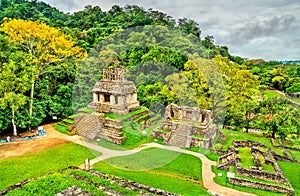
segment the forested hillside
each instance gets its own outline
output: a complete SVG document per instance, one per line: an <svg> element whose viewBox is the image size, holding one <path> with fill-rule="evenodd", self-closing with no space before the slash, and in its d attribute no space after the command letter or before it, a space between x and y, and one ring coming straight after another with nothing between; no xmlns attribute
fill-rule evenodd
<svg viewBox="0 0 300 196"><path fill-rule="evenodd" d="M115 5L108 11L102 11L100 7L86 6L84 10L70 14L64 13L42 2L21 0L2 0L0 6L0 123L0 134L12 133L13 127L20 132L33 128L43 123L51 122L54 115L62 119L73 113L73 109L78 109L85 106L92 97L90 90L96 81L100 79L102 67L110 66L117 59L126 70L129 79L134 81L138 89L138 98L141 104L146 106L158 113L163 113L163 107L170 103L195 106L212 110L217 123L231 125L238 129L243 128L258 128L267 132L285 136L289 134L299 134L299 109L295 109L285 100L265 99L262 92L270 87L290 93L299 92L299 78L300 68L296 65L283 65L279 62L266 62L262 60L249 60L229 54L228 47L215 45L213 36L202 37L200 25L195 21L185 18L176 20L167 14L152 10L146 10L134 5L129 5L122 7ZM274 105L278 105L270 115L271 109Z"/></svg>

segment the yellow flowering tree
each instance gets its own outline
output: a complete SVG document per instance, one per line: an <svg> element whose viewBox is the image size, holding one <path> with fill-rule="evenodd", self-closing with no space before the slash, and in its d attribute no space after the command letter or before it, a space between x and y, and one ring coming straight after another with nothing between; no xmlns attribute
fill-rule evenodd
<svg viewBox="0 0 300 196"><path fill-rule="evenodd" d="M30 84L31 82L30 100L29 113L32 117L32 111L34 91L35 83L38 77L48 72L52 71L60 66L68 66L68 61L75 58L76 59L83 58L87 55L82 49L76 46L70 37L64 34L57 29L49 26L46 24L39 21L35 21L16 19L10 19L6 18L0 29L0 31L4 32L8 35L11 42L15 43L21 47L28 54L27 63L31 70L31 77Z"/></svg>

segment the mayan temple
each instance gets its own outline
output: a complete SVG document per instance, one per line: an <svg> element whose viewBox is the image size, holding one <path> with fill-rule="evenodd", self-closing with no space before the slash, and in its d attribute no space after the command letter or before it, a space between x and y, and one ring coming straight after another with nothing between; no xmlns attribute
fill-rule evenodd
<svg viewBox="0 0 300 196"><path fill-rule="evenodd" d="M94 110L93 114L89 115L82 115L76 118L73 127L74 131L78 134L87 138L91 139L102 138L117 144L121 144L126 139L123 134L121 122L116 121L112 119L104 117L106 113L112 113L118 115L125 115L140 108L139 103L137 100L137 90L133 82L125 79L124 74L124 69L116 67L111 68L107 68L103 70L103 79L99 81L98 80L92 90L93 96L93 101L87 105Z"/></svg>

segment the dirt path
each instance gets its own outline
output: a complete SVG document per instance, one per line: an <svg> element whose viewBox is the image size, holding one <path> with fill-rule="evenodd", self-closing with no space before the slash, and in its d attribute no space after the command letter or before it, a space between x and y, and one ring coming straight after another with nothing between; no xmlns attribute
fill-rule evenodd
<svg viewBox="0 0 300 196"><path fill-rule="evenodd" d="M216 161L211 161L202 154L182 149L178 147L170 146L166 146L155 143L150 143L142 145L137 148L132 150L122 151L113 150L102 147L88 142L83 138L77 135L73 136L69 136L56 131L50 124L44 126L48 134L46 142L53 141L54 138L57 138L58 143L64 140L70 141L87 147L94 150L101 152L101 156L97 157L89 162L91 166L96 163L102 160L113 157L130 155L138 152L144 149L151 147L155 147L173 151L189 154L197 157L201 159L202 163L202 174L203 184L205 188L215 193L218 193L223 195L238 196L253 196L253 194L246 193L229 188L221 186L217 184L213 181L214 174L211 170L211 166L216 165ZM33 140L33 142L37 142L37 140ZM82 164L81 167L85 167ZM40 142L42 143L42 138ZM30 145L30 143L27 144ZM27 150L30 151L30 149Z"/></svg>
<svg viewBox="0 0 300 196"><path fill-rule="evenodd" d="M54 146L58 146L66 143L68 141L61 139L47 138L43 138L41 139L37 139L26 141L15 142L7 143L1 143L0 146L0 159L2 158L6 158L10 157L19 156L26 154L28 154L45 149L50 148Z"/></svg>

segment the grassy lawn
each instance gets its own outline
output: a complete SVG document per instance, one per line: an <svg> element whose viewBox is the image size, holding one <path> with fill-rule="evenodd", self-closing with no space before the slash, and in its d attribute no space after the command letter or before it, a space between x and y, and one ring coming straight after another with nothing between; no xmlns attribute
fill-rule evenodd
<svg viewBox="0 0 300 196"><path fill-rule="evenodd" d="M299 151L291 150L289 151L292 153L299 163L300 163L300 152Z"/></svg>
<svg viewBox="0 0 300 196"><path fill-rule="evenodd" d="M68 130L68 126L66 125L67 126L58 125L56 122L53 126L55 130L56 130L62 133L69 135L71 135L71 136L75 134L73 132L69 132Z"/></svg>
<svg viewBox="0 0 300 196"><path fill-rule="evenodd" d="M245 192L252 193L258 196L284 196L285 194L270 192L272 191L266 191L258 189L246 187L239 186L230 184L231 183L226 183L226 175L227 171L223 170L219 170L215 167L217 166L212 166L212 170L215 174L214 181L219 184L226 187L233 188L237 190L239 190ZM218 173L222 173L222 176L218 176Z"/></svg>
<svg viewBox="0 0 300 196"><path fill-rule="evenodd" d="M136 127L132 127L131 124L131 122L128 122L122 123L124 134L127 137L125 141L121 146L122 147L126 149L132 149L137 147L145 143L153 142L154 140L155 139L151 138L152 131L156 128L161 124L161 120L160 119L157 123L143 130L141 129L141 125L139 124L138 123ZM141 134L143 133L146 133L146 135Z"/></svg>
<svg viewBox="0 0 300 196"><path fill-rule="evenodd" d="M196 180L202 181L201 168L201 160L198 158L191 155L155 148L149 148L132 155L121 157L117 157L109 159L104 162L100 162L94 165L92 169L107 173L108 173L154 187L178 194L189 195L208 195L203 185L188 181L188 179L192 178ZM145 171L133 171L136 170L142 170L145 169ZM150 171L146 169L152 168Z"/></svg>
<svg viewBox="0 0 300 196"><path fill-rule="evenodd" d="M180 154L179 152L175 152L157 148L147 148L135 154L121 157L116 157L105 160L103 161L106 163L118 168L123 169L142 171L147 170L151 170L165 165L169 163L178 157Z"/></svg>
<svg viewBox="0 0 300 196"><path fill-rule="evenodd" d="M285 176L286 176L293 187L295 191L295 195L298 196L300 196L300 164L298 163L294 163L284 162L278 161L278 163L282 170Z"/></svg>
<svg viewBox="0 0 300 196"><path fill-rule="evenodd" d="M238 155L240 156L241 162L241 166L245 169L249 169L250 166L255 166L254 163L254 159L251 153L251 152L250 148L246 147L245 148L239 147L238 150Z"/></svg>
<svg viewBox="0 0 300 196"><path fill-rule="evenodd" d="M100 139L100 140L97 144L103 147L113 150L117 150L121 151L128 150L124 148L117 144L115 144L111 142L104 139Z"/></svg>
<svg viewBox="0 0 300 196"><path fill-rule="evenodd" d="M278 98L284 97L284 95L272 90L265 90L263 93L266 97L271 98L280 97Z"/></svg>
<svg viewBox="0 0 300 196"><path fill-rule="evenodd" d="M71 143L67 143L58 146L52 147L49 149L37 151L37 152L21 156L2 159L0 161L0 190L16 183L24 180L29 179L43 175L65 168L69 166L77 166L83 164L85 159L88 158L93 159L95 156L91 151L84 147L77 144Z"/></svg>
<svg viewBox="0 0 300 196"><path fill-rule="evenodd" d="M190 148L186 148L186 150L189 150L194 152L198 152L206 156L208 159L213 161L217 161L217 160L220 155L218 154L216 154L212 153L210 149L204 148L199 148L194 147Z"/></svg>

